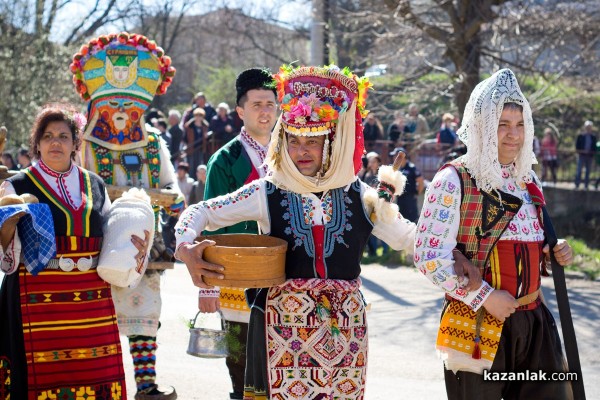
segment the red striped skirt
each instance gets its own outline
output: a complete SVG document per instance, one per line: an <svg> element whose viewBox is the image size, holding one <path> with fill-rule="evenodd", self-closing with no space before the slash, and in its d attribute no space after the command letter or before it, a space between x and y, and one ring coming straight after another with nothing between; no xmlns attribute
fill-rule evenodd
<svg viewBox="0 0 600 400"><path fill-rule="evenodd" d="M126 399L125 381L120 342L115 312L112 300L110 285L100 279L95 269L83 272L76 269L70 272L59 270L44 270L36 276L32 275L21 265L17 276L7 276L6 279L18 279L18 288L16 282L3 288L3 296L18 296L20 306L14 306L11 313L20 312L21 327L13 323L10 335L22 335L22 348L11 351L5 358L0 374L9 375L21 374L21 379L12 380L14 384L22 380L22 375L26 373L27 399L59 398L64 399L93 398L100 399ZM3 391L13 394L10 398L25 398L18 387L10 388L0 388L0 399ZM11 358L20 358L19 353L24 354L26 368L19 368L19 362L11 363ZM10 312L5 306L10 302L3 302L1 313ZM13 322L20 320L14 317L9 319Z"/></svg>

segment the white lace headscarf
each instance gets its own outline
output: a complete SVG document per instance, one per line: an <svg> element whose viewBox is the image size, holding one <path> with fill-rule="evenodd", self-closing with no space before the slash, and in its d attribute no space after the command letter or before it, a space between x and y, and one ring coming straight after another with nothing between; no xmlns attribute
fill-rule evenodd
<svg viewBox="0 0 600 400"><path fill-rule="evenodd" d="M461 127L457 133L459 138L467 147L467 152L462 159L471 176L475 179L478 189L487 192L501 189L503 182L500 163L498 157L498 125L505 103L515 103L523 106L524 132L524 144L514 162L513 176L518 183L528 183L532 180L530 173L532 165L537 163L533 150L534 129L531 109L529 104L520 89L514 73L509 69L502 69L478 84L473 91L466 106Z"/></svg>

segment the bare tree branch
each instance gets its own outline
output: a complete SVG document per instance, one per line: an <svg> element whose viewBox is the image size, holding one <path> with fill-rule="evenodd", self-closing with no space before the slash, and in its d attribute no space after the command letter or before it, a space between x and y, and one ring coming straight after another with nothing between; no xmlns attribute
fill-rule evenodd
<svg viewBox="0 0 600 400"><path fill-rule="evenodd" d="M93 10L89 12L79 25L71 31L71 33L64 42L63 45L68 45L75 42L79 42L83 39L95 33L97 30L108 22L113 20L109 16L117 0L110 0L105 9L100 16L96 17L88 27L82 31L79 30L84 26L85 22L92 18L98 8L100 0L96 0Z"/></svg>

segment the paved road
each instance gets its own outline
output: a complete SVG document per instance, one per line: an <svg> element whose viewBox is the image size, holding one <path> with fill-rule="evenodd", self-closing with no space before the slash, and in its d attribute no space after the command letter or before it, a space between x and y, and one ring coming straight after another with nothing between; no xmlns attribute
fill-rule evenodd
<svg viewBox="0 0 600 400"><path fill-rule="evenodd" d="M441 302L440 292L412 267L389 268L378 265L363 266L362 276L365 296L373 305L368 315L370 330L370 346L369 365L365 400L429 399L446 399L445 394L441 362L436 357L434 346ZM183 265L177 265L175 269L167 272L163 279L163 324L158 337L159 344L157 369L160 383L175 385L181 400L209 399L226 400L230 389L230 382L223 359L201 359L186 354L189 334L184 321L195 315L197 308L196 296L198 291L192 285L186 269ZM598 333L600 329L600 283L570 278L568 284L571 294L571 300L588 399L600 399L600 387L596 384L600 379L600 353L597 346ZM545 296L554 315L558 316L550 277L543 280ZM128 374L128 391L131 399L135 391L130 360L126 354L125 363ZM217 327L219 322L209 315L203 322L210 326Z"/></svg>

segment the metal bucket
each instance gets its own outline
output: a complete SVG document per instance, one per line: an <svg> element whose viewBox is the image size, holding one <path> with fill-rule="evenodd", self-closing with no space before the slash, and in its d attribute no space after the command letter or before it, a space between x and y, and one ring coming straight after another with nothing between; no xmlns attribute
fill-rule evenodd
<svg viewBox="0 0 600 400"><path fill-rule="evenodd" d="M196 327L196 321L200 313L199 310L193 320L191 320L190 336L187 353L194 356L204 358L222 358L227 357L228 353L227 345L225 337L228 331ZM221 319L223 319L223 314L219 311Z"/></svg>

